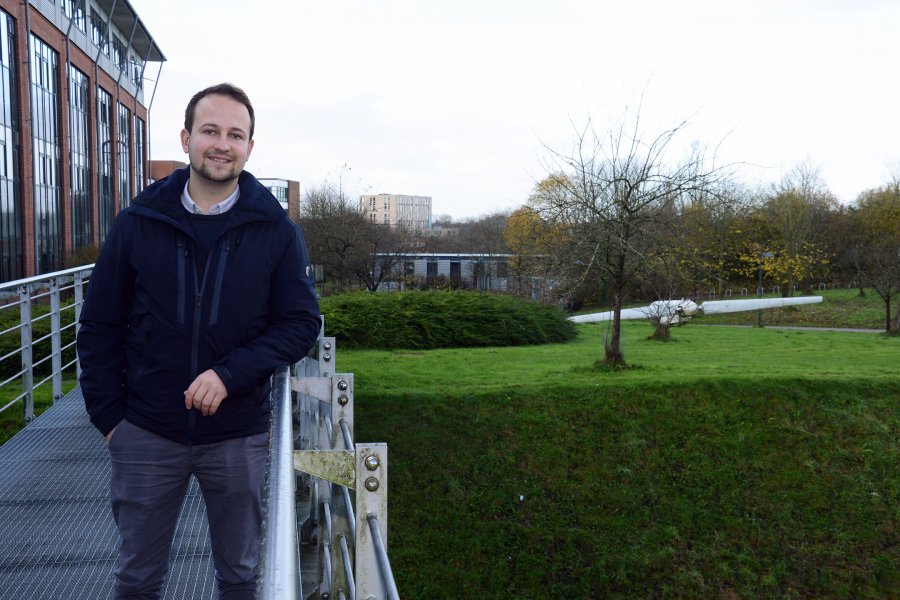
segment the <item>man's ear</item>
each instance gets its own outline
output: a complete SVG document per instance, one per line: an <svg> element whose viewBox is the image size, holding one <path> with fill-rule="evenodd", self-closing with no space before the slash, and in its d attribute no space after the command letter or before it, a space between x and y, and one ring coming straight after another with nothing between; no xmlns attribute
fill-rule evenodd
<svg viewBox="0 0 900 600"><path fill-rule="evenodd" d="M182 129L181 134L180 134L183 150L185 153L189 153L189 145L190 133L186 129Z"/></svg>
<svg viewBox="0 0 900 600"><path fill-rule="evenodd" d="M248 144L247 160L248 159L249 159L251 153L254 146L254 141L255 140L251 139Z"/></svg>

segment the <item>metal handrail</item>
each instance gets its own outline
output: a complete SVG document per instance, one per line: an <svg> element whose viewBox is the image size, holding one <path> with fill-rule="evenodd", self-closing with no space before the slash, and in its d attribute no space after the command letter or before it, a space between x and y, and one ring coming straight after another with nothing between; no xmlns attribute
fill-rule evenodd
<svg viewBox="0 0 900 600"><path fill-rule="evenodd" d="M289 368L284 366L276 370L272 390L272 403L273 407L269 459L269 476L264 533L260 554L260 575L258 580L257 597L261 600L294 600L299 597L300 583L299 558L293 461L292 407Z"/></svg>
<svg viewBox="0 0 900 600"><path fill-rule="evenodd" d="M80 371L77 355L63 365L63 353L73 350L75 342L63 343L63 334L73 330L77 333L79 316L84 297L84 288L95 265L90 264L0 284L0 298L9 301L0 305L0 310L19 310L19 323L0 331L0 337L17 335L18 347L7 352L0 359L0 363L8 366L17 354L21 358L21 368L17 372L0 383L0 388L14 385L15 380L21 380L21 393L0 408L1 413L22 401L24 423L28 423L35 417L34 400L35 390L52 380L53 402L62 397L63 373L74 368L76 376ZM37 338L33 337L35 324L49 321L50 332ZM35 384L35 371L39 368L46 368L49 364L50 374ZM49 305L50 311L41 315L34 315L33 306L37 303ZM49 354L36 355L37 344L48 342L50 347ZM60 301L64 294L72 300L63 305ZM63 323L62 315L69 323Z"/></svg>

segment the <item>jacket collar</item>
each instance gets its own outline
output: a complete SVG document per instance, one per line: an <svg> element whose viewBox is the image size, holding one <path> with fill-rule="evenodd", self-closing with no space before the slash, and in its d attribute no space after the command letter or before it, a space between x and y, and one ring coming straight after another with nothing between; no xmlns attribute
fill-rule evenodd
<svg viewBox="0 0 900 600"><path fill-rule="evenodd" d="M135 214L171 220L181 223L185 221L187 214L181 203L181 195L189 178L189 166L174 172L169 176L152 184L137 196L132 203L132 209ZM243 170L238 179L240 195L235 207L227 213L233 215L234 224L252 221L274 221L286 218L286 213L275 197L249 172Z"/></svg>

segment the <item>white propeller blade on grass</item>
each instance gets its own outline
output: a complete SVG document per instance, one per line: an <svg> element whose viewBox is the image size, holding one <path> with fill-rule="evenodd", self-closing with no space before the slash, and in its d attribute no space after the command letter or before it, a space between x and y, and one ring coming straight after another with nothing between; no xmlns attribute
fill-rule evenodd
<svg viewBox="0 0 900 600"><path fill-rule="evenodd" d="M629 320L645 318L656 318L665 323L677 324L685 322L698 313L707 314L715 314L777 308L788 306L810 304L822 302L823 298L819 295L793 298L754 299L709 301L699 305L690 300L662 300L656 301L645 307L625 309L621 310L620 319ZM613 310L603 312L572 316L568 318L573 322L586 323L608 321L613 319Z"/></svg>

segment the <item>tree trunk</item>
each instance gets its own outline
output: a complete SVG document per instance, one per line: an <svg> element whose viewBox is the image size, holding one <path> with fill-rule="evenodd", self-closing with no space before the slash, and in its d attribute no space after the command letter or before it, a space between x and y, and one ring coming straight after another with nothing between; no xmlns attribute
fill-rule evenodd
<svg viewBox="0 0 900 600"><path fill-rule="evenodd" d="M612 332L610 340L605 346L605 364L611 366L619 365L624 363L624 358L621 351L621 317L622 299L619 290L614 291L613 306L613 317Z"/></svg>
<svg viewBox="0 0 900 600"><path fill-rule="evenodd" d="M887 293L885 296L886 318L886 333L891 333L892 327L891 302L891 294Z"/></svg>
<svg viewBox="0 0 900 600"><path fill-rule="evenodd" d="M620 254L617 259L615 281L614 285L613 324L613 330L610 342L605 348L605 363L609 366L623 366L625 362L623 354L621 351L621 312L623 301L623 294L625 283L625 254Z"/></svg>

